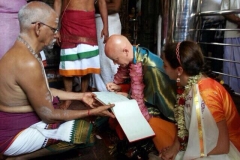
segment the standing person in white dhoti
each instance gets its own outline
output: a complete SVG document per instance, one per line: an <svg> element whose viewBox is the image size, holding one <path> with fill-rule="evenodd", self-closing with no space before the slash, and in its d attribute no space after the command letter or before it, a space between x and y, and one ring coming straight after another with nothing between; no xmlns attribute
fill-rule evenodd
<svg viewBox="0 0 240 160"><path fill-rule="evenodd" d="M95 16L96 21L97 33L100 61L100 67L101 71L100 74L92 74L91 78L91 82L90 84L91 88L95 89L99 91L107 91L106 86L106 84L113 81L114 76L117 71L118 65L113 63L114 62L107 57L106 57L104 49L105 47L104 40L101 36L101 32L103 25L100 14L96 14ZM113 35L114 34L121 34L121 29L122 29L120 20L119 15L119 11L121 7L121 4L122 0L106 0L108 13L108 22L109 36Z"/></svg>
<svg viewBox="0 0 240 160"><path fill-rule="evenodd" d="M224 36L224 43L229 45L224 46L224 59L232 61L237 61L235 62L223 62L223 73L231 75L229 76L223 76L223 78L224 82L230 86L235 92L240 93L240 79L238 78L232 77L230 76L235 76L240 77L240 46L230 46L233 45L240 45L240 30L237 31L236 29L240 29L240 14L228 14L223 16L226 18L226 29L232 29L232 31L225 31ZM222 0L221 6L221 10L231 10L240 9L240 1L238 0Z"/></svg>
<svg viewBox="0 0 240 160"><path fill-rule="evenodd" d="M20 156L19 159L31 159L40 156L59 153L75 147L79 147L79 145L87 145L92 144L92 124L82 118L92 115L103 115L113 117L115 116L107 110L114 105L102 106L98 107L94 105L94 93L79 93L67 92L60 90L49 88L42 60L40 56L40 52L44 47L52 45L57 36L58 16L54 10L48 5L42 2L35 1L27 4L19 11L18 16L20 27L20 33L13 46L6 53L0 61L0 130L1 134L0 139L0 155L9 156ZM84 110L63 110L58 108L54 104L58 103L57 96L62 100L78 100L84 102L91 108Z"/></svg>

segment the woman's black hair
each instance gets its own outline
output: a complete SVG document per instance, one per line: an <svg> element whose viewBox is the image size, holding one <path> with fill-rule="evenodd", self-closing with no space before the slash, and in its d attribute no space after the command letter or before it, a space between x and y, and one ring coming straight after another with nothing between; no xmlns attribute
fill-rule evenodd
<svg viewBox="0 0 240 160"><path fill-rule="evenodd" d="M189 41L183 41L182 43L181 41L179 48L179 52L180 62L178 61L176 53L176 48L178 43L170 43L165 46L165 50L164 52L165 58L169 63L172 68L176 68L180 66L182 66L182 67L184 71L187 75L192 76L199 74L202 70L204 63L204 58L200 48L195 42Z"/></svg>
<svg viewBox="0 0 240 160"><path fill-rule="evenodd" d="M219 82L220 82L220 80L215 73L211 71L210 65L206 62L208 61L204 61L204 57L201 50L200 46L195 42L191 41L184 41L180 43L179 50L180 64L177 58L176 51L176 50L178 43L170 43L166 44L165 49L163 53L166 59L172 68L176 69L177 67L182 66L183 69L185 73L189 76L194 76L200 73L200 72L205 75ZM233 91L228 85L224 84L225 89L232 95L233 95Z"/></svg>

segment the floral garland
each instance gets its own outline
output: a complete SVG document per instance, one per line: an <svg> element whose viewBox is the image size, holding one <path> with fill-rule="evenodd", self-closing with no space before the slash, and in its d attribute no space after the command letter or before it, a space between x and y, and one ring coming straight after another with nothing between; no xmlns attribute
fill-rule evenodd
<svg viewBox="0 0 240 160"><path fill-rule="evenodd" d="M141 62L137 62L136 64L131 63L130 65L130 69L131 87L131 98L135 99L136 100L141 111L143 115L147 120L150 119L150 115L149 115L147 107L145 106L144 97L144 88L145 86L143 82L142 64Z"/></svg>
<svg viewBox="0 0 240 160"><path fill-rule="evenodd" d="M116 84L120 84L125 82L124 81L130 77L131 81L131 98L135 99L136 100L141 111L144 117L148 120L150 117L147 107L145 106L144 97L144 93L143 93L145 85L143 83L142 62L137 62L136 64L132 63L127 67L123 67L119 66L118 70L114 77L114 81L112 81Z"/></svg>
<svg viewBox="0 0 240 160"><path fill-rule="evenodd" d="M143 82L143 76L142 65L142 61L135 63L130 63L127 67L123 67L119 66L118 70L114 77L114 81L112 81L116 84L120 84L125 82L124 81L130 77L131 81L131 98L135 99L137 102L143 116L148 120L150 119L150 116L147 107L145 106L144 97L144 88L145 86Z"/></svg>
<svg viewBox="0 0 240 160"><path fill-rule="evenodd" d="M180 150L184 151L185 150L186 150L188 139L188 130L186 129L185 122L184 112L185 100L186 96L189 92L193 85L197 83L202 76L201 72L199 75L189 77L188 80L187 84L184 88L182 87L178 87L177 92L177 99L176 104L173 111L174 111L174 115L176 122L176 124L178 128L178 139L180 143Z"/></svg>

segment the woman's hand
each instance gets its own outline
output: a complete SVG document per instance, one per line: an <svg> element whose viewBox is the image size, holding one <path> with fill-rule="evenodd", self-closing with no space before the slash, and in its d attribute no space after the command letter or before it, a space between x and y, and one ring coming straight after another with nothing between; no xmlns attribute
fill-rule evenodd
<svg viewBox="0 0 240 160"><path fill-rule="evenodd" d="M164 160L174 160L179 151L179 141L177 144L173 144L172 146L165 148L161 151L160 157Z"/></svg>

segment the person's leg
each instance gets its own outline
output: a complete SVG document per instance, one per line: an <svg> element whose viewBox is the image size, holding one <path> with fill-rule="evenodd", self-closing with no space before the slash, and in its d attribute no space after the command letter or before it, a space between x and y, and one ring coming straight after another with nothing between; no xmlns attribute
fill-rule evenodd
<svg viewBox="0 0 240 160"><path fill-rule="evenodd" d="M72 91L72 82L73 84L72 80L73 82L73 77L63 77L63 79L65 91L70 92ZM66 109L70 106L71 102L70 100L67 100L63 102L60 106L60 108L65 109Z"/></svg>
<svg viewBox="0 0 240 160"><path fill-rule="evenodd" d="M94 144L94 137L92 133L92 124L87 121L78 119L80 120L75 120L74 127L72 126L74 125L68 125L70 126L74 129L71 130L71 138L71 143L60 141L57 143L49 145L48 146L44 148L28 154L22 155L20 155L16 157L9 157L7 158L23 160L28 159L32 159L40 157L53 155L58 154L74 149L79 148L83 148L91 146L95 145ZM66 135L70 134L70 133L65 133ZM32 138L28 136L30 139Z"/></svg>
<svg viewBox="0 0 240 160"><path fill-rule="evenodd" d="M77 147L78 146L69 143L63 142L59 142L59 143L51 145L47 147L36 151L31 153L17 156L10 157L6 157L5 156L6 160L25 160L34 159L36 158L48 156L62 153L71 150L69 149L73 149Z"/></svg>
<svg viewBox="0 0 240 160"><path fill-rule="evenodd" d="M86 75L81 77L81 92L87 92L88 91L88 87L90 78L90 74L88 74Z"/></svg>
<svg viewBox="0 0 240 160"><path fill-rule="evenodd" d="M153 140L155 146L159 153L161 152L161 150L172 145L177 131L175 124L164 120L160 118L156 118L154 117L149 120L149 123L155 133L155 137L154 135Z"/></svg>

